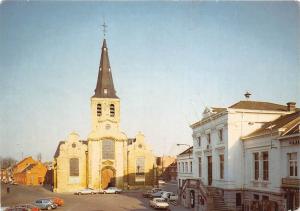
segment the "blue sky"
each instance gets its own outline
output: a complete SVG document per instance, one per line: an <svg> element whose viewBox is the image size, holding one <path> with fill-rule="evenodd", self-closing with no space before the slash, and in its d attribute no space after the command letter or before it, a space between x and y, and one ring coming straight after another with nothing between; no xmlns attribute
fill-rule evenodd
<svg viewBox="0 0 300 211"><path fill-rule="evenodd" d="M129 137L133 137L138 131L142 131L156 154L176 154L179 150L175 143L192 143L190 124L200 119L205 106L227 106L244 99L243 95L247 89L252 93L252 100L267 101L283 104L289 101L294 101L300 104L299 41L299 4L295 2L29 2L4 2L0 6L0 57L1 67L0 92L2 99L0 103L1 115L1 126L0 131L2 156L13 156L20 160L22 151L24 156L34 155L41 151L44 160L51 160L59 141L65 139L72 130L78 131L82 139L86 139L91 127L90 98L95 90L103 34L101 28L104 15L108 26L107 40L115 87L121 100L121 128Z"/></svg>

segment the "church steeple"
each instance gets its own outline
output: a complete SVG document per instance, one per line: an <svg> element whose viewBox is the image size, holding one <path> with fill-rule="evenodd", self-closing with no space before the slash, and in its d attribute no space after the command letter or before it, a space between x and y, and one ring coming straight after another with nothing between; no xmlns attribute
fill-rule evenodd
<svg viewBox="0 0 300 211"><path fill-rule="evenodd" d="M115 91L113 81L110 65L108 54L108 50L106 42L106 39L104 39L103 42L101 56L99 68L97 84L96 86L95 93L93 96L95 98L118 98Z"/></svg>

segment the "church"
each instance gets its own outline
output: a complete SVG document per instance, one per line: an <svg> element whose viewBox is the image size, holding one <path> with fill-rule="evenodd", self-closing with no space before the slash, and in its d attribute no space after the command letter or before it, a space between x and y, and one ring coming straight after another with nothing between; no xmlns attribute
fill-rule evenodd
<svg viewBox="0 0 300 211"><path fill-rule="evenodd" d="M97 83L94 95L90 98L91 108L91 122L92 128L86 140L81 140L76 132L70 133L66 140L60 141L56 150L54 157L54 178L53 191L58 192L72 192L82 188L105 189L114 186L124 189L146 186L153 186L156 182L156 167L155 158L149 145L146 143L144 135L140 132L133 138L128 138L125 133L120 130L120 99L117 95L114 86L106 40L105 38L102 45L100 62Z"/></svg>

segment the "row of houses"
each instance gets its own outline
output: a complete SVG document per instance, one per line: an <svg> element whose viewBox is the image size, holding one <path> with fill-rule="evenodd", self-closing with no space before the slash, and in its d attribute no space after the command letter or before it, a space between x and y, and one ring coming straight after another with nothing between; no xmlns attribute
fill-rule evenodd
<svg viewBox="0 0 300 211"><path fill-rule="evenodd" d="M193 145L177 156L178 180L178 191L181 202L185 207L196 208L200 210L293 210L299 207L299 194L300 180L298 167L300 156L300 109L296 108L296 104L292 102L282 105L266 102L252 101L248 99L225 108L215 108L205 109L201 120L191 125L193 132Z"/></svg>

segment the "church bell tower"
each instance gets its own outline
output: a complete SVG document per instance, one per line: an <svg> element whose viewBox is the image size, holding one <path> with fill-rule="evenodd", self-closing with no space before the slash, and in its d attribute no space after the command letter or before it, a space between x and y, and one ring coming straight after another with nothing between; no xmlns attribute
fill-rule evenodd
<svg viewBox="0 0 300 211"><path fill-rule="evenodd" d="M106 42L106 38L103 41L100 62L97 83L95 93L91 98L92 123L92 128L94 131L114 129L119 129L120 117L120 100L116 94L114 86L113 81L109 59L108 54L108 50Z"/></svg>

